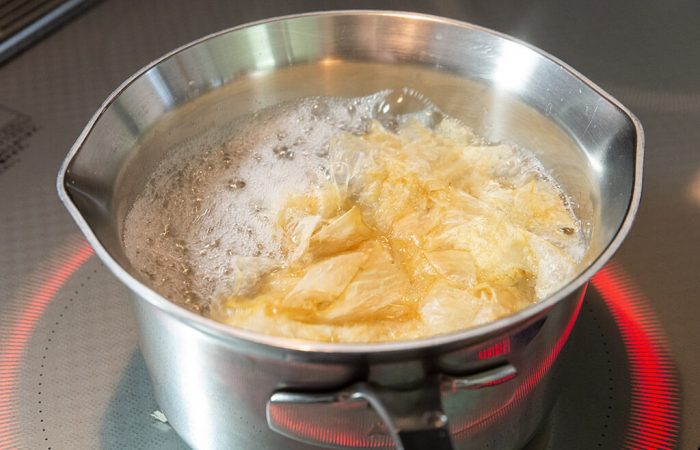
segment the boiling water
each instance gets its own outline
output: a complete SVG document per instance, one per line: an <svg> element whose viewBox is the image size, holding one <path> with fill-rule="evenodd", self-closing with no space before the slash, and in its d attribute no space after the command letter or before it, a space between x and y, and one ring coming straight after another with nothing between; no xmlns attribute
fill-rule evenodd
<svg viewBox="0 0 700 450"><path fill-rule="evenodd" d="M146 283L165 297L190 309L206 314L211 300L231 292L235 283L239 291L241 281L254 284L256 279L240 280L248 274L260 273L260 265L284 265L284 258L275 226L280 205L289 195L306 191L331 179L331 139L342 131L363 135L372 120L378 120L387 130L396 131L408 120L418 120L424 127L433 128L442 122L456 120L446 117L418 92L404 89L382 92L362 98L308 98L266 109L241 120L236 127L227 131L225 140L204 136L172 150L154 173L128 214L125 222L123 239L127 255ZM512 159L504 162L496 176L506 180L529 176L547 177L538 160L530 152L514 148ZM585 247L581 229L561 230L565 234L581 234L581 239L567 251L579 260ZM475 137L468 144L485 144Z"/></svg>

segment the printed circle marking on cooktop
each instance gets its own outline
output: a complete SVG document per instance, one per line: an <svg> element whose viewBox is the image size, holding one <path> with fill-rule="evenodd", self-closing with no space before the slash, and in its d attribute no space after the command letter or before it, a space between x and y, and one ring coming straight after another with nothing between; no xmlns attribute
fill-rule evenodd
<svg viewBox="0 0 700 450"><path fill-rule="evenodd" d="M61 319L63 319L73 305L75 300L80 294L80 290L75 290L74 295L70 296L62 307L63 312L58 313L58 319L50 328L49 333L45 336L39 337L40 333L36 333L34 340L38 341L35 347L41 347L41 340L44 339L45 343L41 357L41 363L39 367L39 380L37 383L37 397L36 406L43 438L47 445L48 450L52 449L47 431L44 416L50 411L45 411L46 406L44 406L42 398L42 390L50 388L51 382L51 366L47 367L47 359L51 356L52 346L56 338L56 332L61 324ZM86 278L86 282L90 281L92 277L89 274ZM98 269L93 269L93 275L98 273ZM80 283L81 288L85 288L85 283Z"/></svg>
<svg viewBox="0 0 700 450"><path fill-rule="evenodd" d="M117 449L140 445L152 448L187 448L171 428L150 416L157 409L143 360L136 347L136 334L125 288L93 257L92 249L81 239L76 237L54 252L16 295L0 320L0 447L56 448L94 446ZM597 366L594 371L585 375L600 382L590 393L579 387L575 393L565 388L555 409L547 449L557 444L558 430L568 432L579 417L568 418L559 413L581 397L588 400L596 415L595 427L577 443L588 447L611 448L615 443L633 447L673 448L678 438L678 381L665 337L644 297L619 267L611 263L594 278L580 318L569 340L571 349L561 355L563 365L593 361ZM588 358L577 355L576 351L589 352ZM627 411L620 412L621 406L629 400ZM625 358L625 364L616 364L615 358Z"/></svg>

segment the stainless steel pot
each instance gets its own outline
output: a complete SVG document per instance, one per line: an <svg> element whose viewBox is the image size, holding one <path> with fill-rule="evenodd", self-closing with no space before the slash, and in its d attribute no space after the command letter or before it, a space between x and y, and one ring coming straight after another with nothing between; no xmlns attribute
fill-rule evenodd
<svg viewBox="0 0 700 450"><path fill-rule="evenodd" d="M499 448L523 446L553 405L556 392L556 359L578 314L587 280L613 255L629 229L640 198L643 138L640 124L626 108L577 72L551 56L502 34L454 20L408 13L351 11L302 15L268 20L214 34L178 49L145 67L112 93L92 119L68 155L58 177L59 196L106 266L132 290L141 346L160 405L173 427L194 448L305 448L321 446L340 448ZM261 108L298 97L314 95L358 96L389 88L412 87L429 96L444 111L463 120L489 139L511 141L535 151L576 201L577 214L592 226L591 248L578 276L553 296L501 320L461 332L413 341L359 345L314 343L260 335L215 323L170 303L143 283L122 250L121 230L127 210L168 148Z"/></svg>

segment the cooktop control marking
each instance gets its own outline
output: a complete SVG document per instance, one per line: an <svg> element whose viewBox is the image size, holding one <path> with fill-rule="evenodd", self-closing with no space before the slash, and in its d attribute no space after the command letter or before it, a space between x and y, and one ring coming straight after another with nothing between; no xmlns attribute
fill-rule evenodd
<svg viewBox="0 0 700 450"><path fill-rule="evenodd" d="M4 106L0 104L0 175L19 161L18 155L27 147L26 142L38 129L29 116L18 112Z"/></svg>

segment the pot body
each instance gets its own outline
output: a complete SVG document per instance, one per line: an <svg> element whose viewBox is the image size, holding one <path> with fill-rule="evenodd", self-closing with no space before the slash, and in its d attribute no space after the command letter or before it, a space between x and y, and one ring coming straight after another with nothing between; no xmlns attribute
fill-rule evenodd
<svg viewBox="0 0 700 450"><path fill-rule="evenodd" d="M58 194L106 266L132 290L142 349L162 409L177 432L194 448L313 448L320 445L341 448L391 448L411 441L414 449L425 446L404 432L432 428L441 443L449 431L455 448L505 448L523 446L551 407L557 391L556 359L575 321L587 280L612 256L630 227L640 197L643 136L638 120L613 98L560 61L512 38L468 24L417 14L363 11L349 11L286 17L253 24L215 34L181 48L146 67L118 88L97 112L69 154L58 176ZM217 324L174 305L150 289L124 255L121 231L127 212L162 159L177 145L229 128L241 116L282 102L313 95L357 97L388 88L414 88L429 97L442 111L469 124L479 134L493 141L510 141L532 150L572 197L574 210L590 230L590 247L576 278L552 296L499 321L453 334L408 342L358 345L322 344L263 336Z"/></svg>
<svg viewBox="0 0 700 450"><path fill-rule="evenodd" d="M204 449L247 448L273 449L352 448L395 448L390 435L379 415L364 402L330 404L322 402L296 402L271 406L267 404L274 392L283 391L310 393L339 391L359 380L366 380L399 390L407 378L420 379L430 372L453 376L476 375L495 366L512 365L517 376L501 383L476 389L453 390L443 386L441 397L443 409L449 419L454 449L520 448L527 442L553 406L561 381L557 373L556 359L573 325L581 304L584 288L572 294L545 313L498 335L443 351L369 357L361 354L330 358L322 354L288 353L283 357L259 348L224 341L179 321L143 299L135 298L134 305L139 328L140 346L152 378L158 404L174 428L192 447Z"/></svg>

